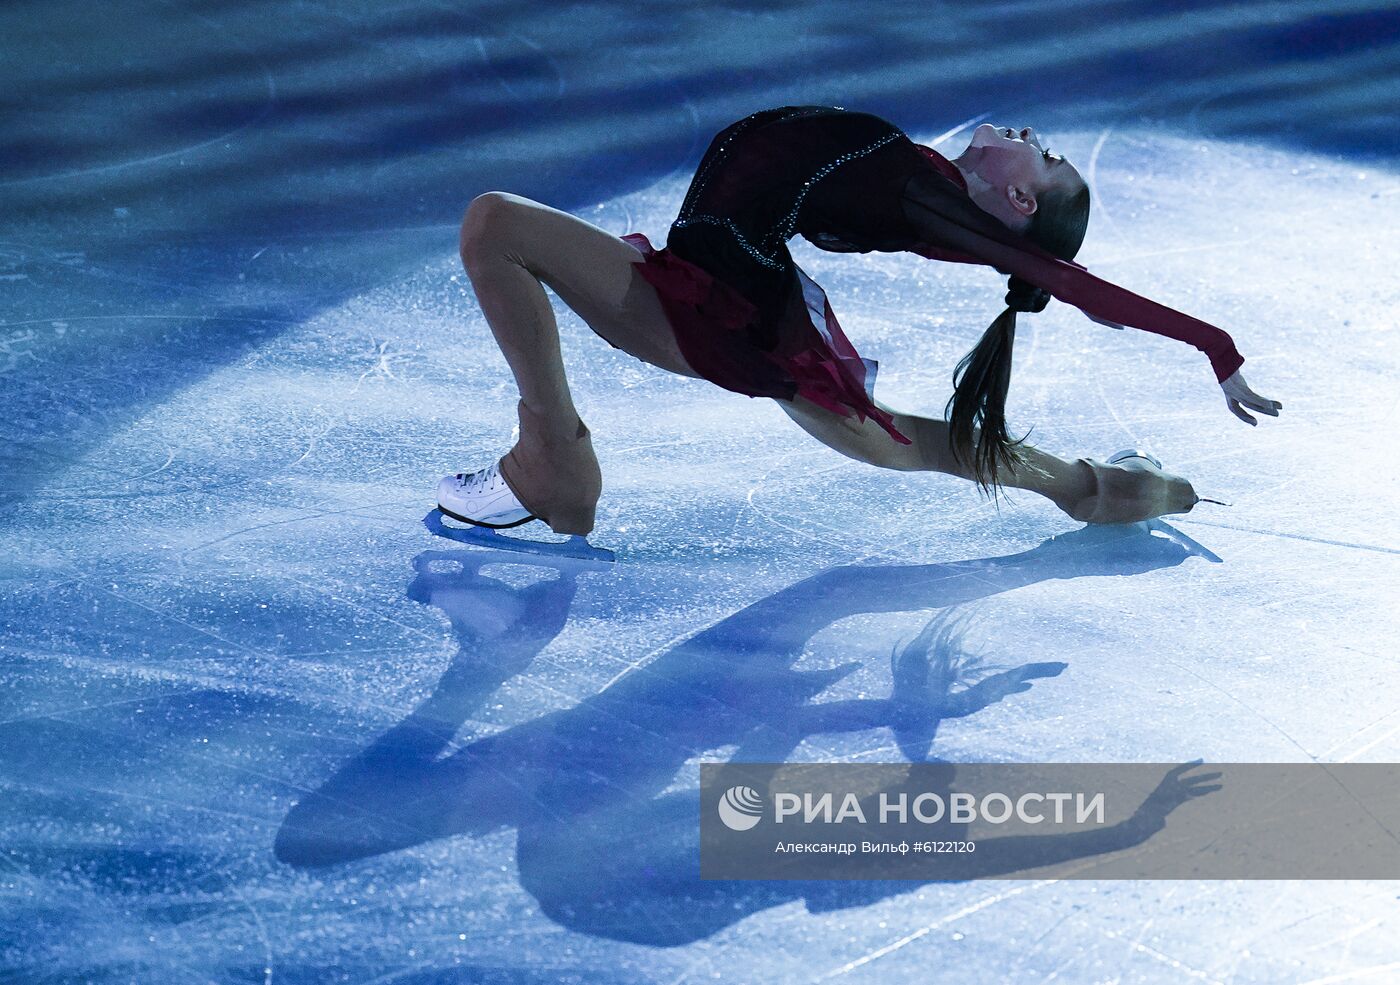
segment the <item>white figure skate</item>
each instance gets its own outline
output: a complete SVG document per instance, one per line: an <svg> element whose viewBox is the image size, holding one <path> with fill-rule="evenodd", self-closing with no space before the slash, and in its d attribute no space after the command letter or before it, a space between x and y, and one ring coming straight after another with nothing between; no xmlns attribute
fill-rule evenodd
<svg viewBox="0 0 1400 985"><path fill-rule="evenodd" d="M1208 548L1169 524L1159 517L1136 525L1148 531L1160 533L1176 543L1192 555L1202 557L1213 563L1222 563L1222 559ZM1163 464L1154 455L1140 449L1125 449L1114 453L1105 460L1109 464L1115 464L1131 458L1140 458L1160 470ZM1207 502L1228 506L1227 502L1198 496L1198 502Z"/></svg>
<svg viewBox="0 0 1400 985"><path fill-rule="evenodd" d="M1125 449L1114 453L1106 459L1106 464L1116 464L1126 459L1135 458L1144 459L1158 469L1162 468L1162 462L1151 454L1139 449Z"/></svg>
<svg viewBox="0 0 1400 985"><path fill-rule="evenodd" d="M1145 460L1158 470L1162 470L1162 462L1150 453L1139 449L1125 449L1114 453L1106 459L1107 464L1116 464L1127 459L1138 458ZM1197 496L1197 501L1212 503L1217 505L1230 506L1230 503L1216 499Z"/></svg>
<svg viewBox="0 0 1400 985"><path fill-rule="evenodd" d="M540 541L500 535L497 531L517 527L539 518L524 507L504 480L497 463L471 473L461 473L444 477L437 486L438 507L424 518L425 526L434 534L459 542L488 548L556 557L569 557L584 560L614 562L616 557L612 551L590 545L583 535L571 535L563 542ZM470 525L468 529L450 527L442 522L442 515Z"/></svg>
<svg viewBox="0 0 1400 985"><path fill-rule="evenodd" d="M439 483L437 489L438 507L445 515L462 522L493 529L503 529L515 527L536 519L520 502L500 475L499 462L477 471L446 476Z"/></svg>

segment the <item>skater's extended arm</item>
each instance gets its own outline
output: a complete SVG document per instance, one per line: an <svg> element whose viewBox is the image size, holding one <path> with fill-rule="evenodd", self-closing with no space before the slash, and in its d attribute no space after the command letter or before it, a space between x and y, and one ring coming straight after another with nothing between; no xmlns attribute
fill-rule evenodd
<svg viewBox="0 0 1400 985"><path fill-rule="evenodd" d="M1244 360L1225 331L1100 279L1078 264L1055 257L983 210L938 173L917 171L910 179L902 195L903 212L923 241L910 252L936 259L989 264L1006 274L1014 275L1036 285L1097 320L1133 327L1189 343L1207 355L1221 384L1238 371Z"/></svg>
<svg viewBox="0 0 1400 985"><path fill-rule="evenodd" d="M947 881L992 877L1025 872L1047 866L1085 860L1135 847L1142 844L1164 829L1168 815L1187 802L1221 790L1220 772L1189 773L1202 764L1198 760L1173 767L1130 817L1111 825L1055 834L976 837L977 851L970 853L949 853L940 857L938 878ZM967 837L967 828L948 832L955 840Z"/></svg>

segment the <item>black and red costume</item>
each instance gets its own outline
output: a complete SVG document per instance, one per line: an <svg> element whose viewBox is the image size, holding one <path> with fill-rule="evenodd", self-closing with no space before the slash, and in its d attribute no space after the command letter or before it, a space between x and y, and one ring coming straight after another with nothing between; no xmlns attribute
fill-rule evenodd
<svg viewBox="0 0 1400 985"><path fill-rule="evenodd" d="M1091 315L1184 341L1206 353L1220 382L1244 362L1226 332L1095 277L1081 265L1055 257L974 204L959 169L932 149L915 143L896 126L876 116L835 107L799 106L760 111L723 129L705 151L663 250L656 250L642 233L622 237L642 253L642 275L656 288L682 354L701 376L733 392L788 400L799 394L842 415L874 418L894 439L908 444L889 414L872 403L877 363L861 357L843 334L823 290L794 262L786 243L797 234L820 248L841 252L911 252L931 259L986 264L1027 281Z"/></svg>

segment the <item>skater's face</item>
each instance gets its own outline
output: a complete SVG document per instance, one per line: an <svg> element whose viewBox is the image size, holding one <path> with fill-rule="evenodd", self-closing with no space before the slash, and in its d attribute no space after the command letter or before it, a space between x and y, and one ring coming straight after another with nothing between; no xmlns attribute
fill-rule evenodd
<svg viewBox="0 0 1400 985"><path fill-rule="evenodd" d="M1039 206L1039 200L1049 191L1060 190L1070 194L1084 184L1082 177L1068 161L1044 146L1034 129L982 124L976 128L967 149L958 159L959 168L976 175L987 187L985 193L995 206L994 213L1014 227L1023 228Z"/></svg>

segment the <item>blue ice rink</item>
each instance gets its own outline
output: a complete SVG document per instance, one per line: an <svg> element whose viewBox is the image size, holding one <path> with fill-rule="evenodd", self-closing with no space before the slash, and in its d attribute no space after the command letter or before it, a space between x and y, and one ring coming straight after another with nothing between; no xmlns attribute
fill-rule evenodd
<svg viewBox="0 0 1400 985"><path fill-rule="evenodd" d="M700 882L695 851L700 760L809 761L1388 762L1400 759L1400 471L1392 451L1400 364L1400 8L1380 2L867 4L30 3L0 9L0 509L0 981L19 983L542 983L1069 982L1335 983L1400 981L1400 890L1394 882L1058 881L838 884L810 897L781 884ZM657 371L613 349L557 304L570 378L605 473L594 543L617 552L615 565L493 551L436 537L424 523L439 476L488 464L510 447L516 391L456 257L458 221L476 193L508 189L660 245L710 135L757 108L829 102L879 113L953 157L977 120L1036 126L1090 181L1096 207L1080 261L1099 275L1231 331L1250 384L1285 408L1253 429L1230 416L1203 355L1157 335L1103 329L1062 303L1020 321L1008 420L1040 446L1070 457L1146 447L1227 507L1202 504L1161 533L1081 528L1043 499L1014 491L998 509L961 480L857 465L809 438L776 406ZM994 271L889 254L826 255L795 239L793 256L824 288L856 348L880 363L878 396L901 410L938 415L950 394L952 368L998 312L1005 282ZM939 696L996 676L998 701L965 718L939 715ZM928 695L896 694L899 663L930 667ZM924 702L922 719L888 721L890 696Z"/></svg>

